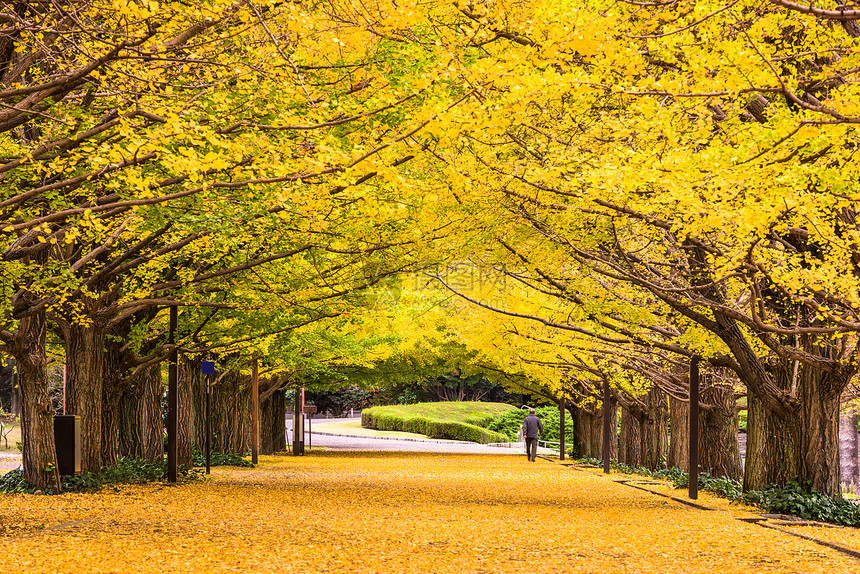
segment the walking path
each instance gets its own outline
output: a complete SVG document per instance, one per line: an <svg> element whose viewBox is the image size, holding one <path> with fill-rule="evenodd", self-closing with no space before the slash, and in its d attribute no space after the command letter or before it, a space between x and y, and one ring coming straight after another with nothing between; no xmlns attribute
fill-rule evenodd
<svg viewBox="0 0 860 574"><path fill-rule="evenodd" d="M356 418L347 419L321 419L310 424L310 439L306 446L342 451L378 451L421 452L524 455L523 443L502 443L494 445L485 445L461 441L436 440L410 433L377 431L360 427L360 419ZM0 474L21 467L21 453L10 451L0 451ZM554 452L548 449L540 449L540 453L547 454ZM288 424L287 433L291 438L291 428Z"/></svg>
<svg viewBox="0 0 860 574"><path fill-rule="evenodd" d="M0 451L0 474L4 473L9 470L13 470L20 467L22 463L21 453L16 451Z"/></svg>
<svg viewBox="0 0 860 574"><path fill-rule="evenodd" d="M303 457L265 456L255 469L214 468L211 480L170 487L160 484L133 486L86 495L70 494L54 497L26 495L0 495L0 563L14 564L15 573L80 572L238 572L474 574L531 572L540 573L594 573L691 574L859 572L860 560L785 532L816 533L840 544L860 547L856 529L831 529L805 524L761 528L759 514L704 493L699 500L703 510L666 497L679 492L637 477L605 476L596 469L544 459L530 464L525 458L490 454L312 451Z"/></svg>
<svg viewBox="0 0 860 574"><path fill-rule="evenodd" d="M491 445L484 445L471 442L429 439L425 436L409 433L377 431L360 427L360 419L323 419L318 422L311 422L310 442L311 446L335 450L372 451L392 451L487 454L488 453L524 455L523 443L502 443ZM545 453L552 452L544 448ZM288 436L292 436L288 428Z"/></svg>

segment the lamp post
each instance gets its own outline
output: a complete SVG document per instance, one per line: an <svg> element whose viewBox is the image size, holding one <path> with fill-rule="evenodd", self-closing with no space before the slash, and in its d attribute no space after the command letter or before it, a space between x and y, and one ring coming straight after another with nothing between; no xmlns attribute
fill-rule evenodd
<svg viewBox="0 0 860 574"><path fill-rule="evenodd" d="M689 487L688 494L690 499L698 499L698 458L699 404L699 367L700 357L694 356L690 362L690 369L689 416Z"/></svg>
<svg viewBox="0 0 860 574"><path fill-rule="evenodd" d="M167 457L168 461L167 476L168 482L177 483L177 462L178 456L177 429L178 387L177 389L178 372L177 365L178 355L175 343L175 334L178 323L178 308L174 304L170 309L170 316L168 342L171 348L169 355L168 384L168 448Z"/></svg>
<svg viewBox="0 0 860 574"><path fill-rule="evenodd" d="M252 382L252 464L258 464L259 440L259 380L258 375L259 371L258 366L259 362L256 356L253 361Z"/></svg>
<svg viewBox="0 0 860 574"><path fill-rule="evenodd" d="M215 373L215 361L202 361L201 366L202 374L206 376L206 389L205 412L206 437L205 441L206 459L206 474L210 474L211 458L211 438L212 434L211 423L211 390L212 378Z"/></svg>
<svg viewBox="0 0 860 574"><path fill-rule="evenodd" d="M612 420L610 415L611 393L608 379L604 379L603 384L603 413L604 417L603 440L603 465L605 474L610 474L611 441L613 436Z"/></svg>

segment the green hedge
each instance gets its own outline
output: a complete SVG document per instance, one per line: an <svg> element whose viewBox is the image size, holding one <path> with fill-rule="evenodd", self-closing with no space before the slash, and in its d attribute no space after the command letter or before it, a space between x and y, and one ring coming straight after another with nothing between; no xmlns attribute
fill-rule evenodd
<svg viewBox="0 0 860 574"><path fill-rule="evenodd" d="M495 417L486 426L490 429L508 436L511 441L515 441L524 419L528 414L525 409L520 409L501 414ZM554 406L545 406L536 408L536 415L541 419L544 429L540 436L541 440L557 442L560 440L560 417L559 408ZM566 436L569 443L574 432L573 421L569 412L565 412Z"/></svg>
<svg viewBox="0 0 860 574"><path fill-rule="evenodd" d="M433 439L456 440L474 442L484 444L509 441L505 435L481 427L473 423L480 422L487 423L493 419L493 415L485 414L468 415L465 420L469 422L430 418L416 414L414 415L402 412L394 413L385 407L374 407L362 411L362 427L385 431L397 431L421 434Z"/></svg>

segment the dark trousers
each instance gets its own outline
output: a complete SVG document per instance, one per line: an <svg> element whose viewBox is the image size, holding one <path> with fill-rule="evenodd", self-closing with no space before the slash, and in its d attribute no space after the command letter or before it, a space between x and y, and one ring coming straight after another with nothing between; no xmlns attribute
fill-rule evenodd
<svg viewBox="0 0 860 574"><path fill-rule="evenodd" d="M526 450L529 462L536 460L536 456L538 437L525 437Z"/></svg>

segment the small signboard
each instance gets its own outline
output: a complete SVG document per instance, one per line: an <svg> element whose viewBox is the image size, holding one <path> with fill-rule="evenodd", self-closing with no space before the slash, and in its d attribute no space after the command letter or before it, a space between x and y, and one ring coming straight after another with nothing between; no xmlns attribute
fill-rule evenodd
<svg viewBox="0 0 860 574"><path fill-rule="evenodd" d="M313 415L311 414L316 414L318 408L314 405L305 405L303 409L303 413L306 414Z"/></svg>
<svg viewBox="0 0 860 574"><path fill-rule="evenodd" d="M207 375L215 375L215 361L202 361L202 374Z"/></svg>

